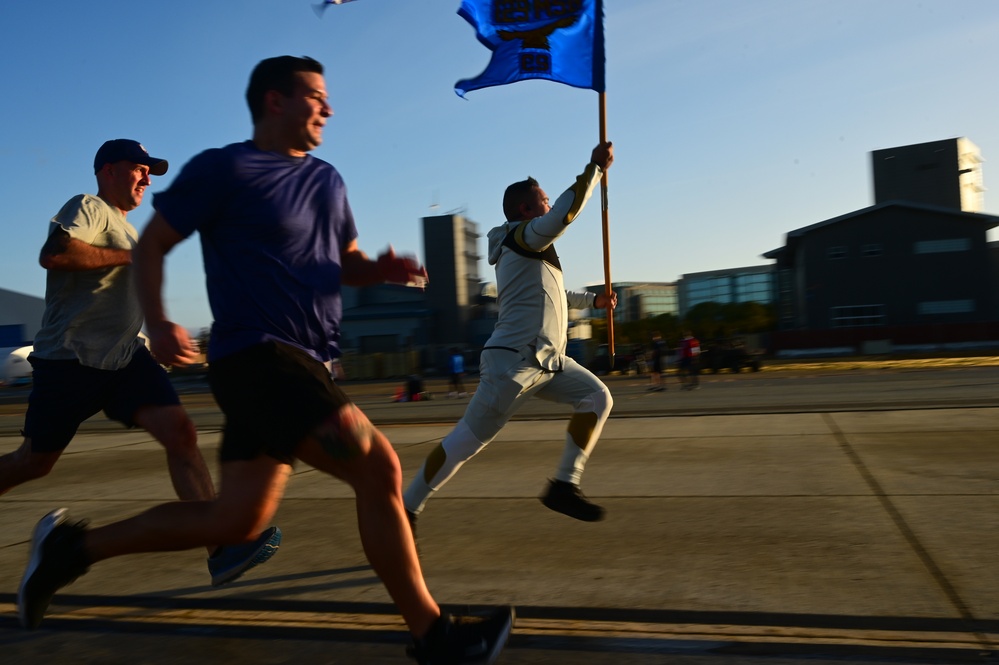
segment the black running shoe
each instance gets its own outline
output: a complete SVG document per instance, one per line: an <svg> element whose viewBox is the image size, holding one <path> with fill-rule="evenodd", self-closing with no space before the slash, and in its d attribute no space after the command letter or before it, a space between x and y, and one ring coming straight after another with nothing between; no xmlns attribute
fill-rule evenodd
<svg viewBox="0 0 999 665"><path fill-rule="evenodd" d="M427 634L422 639L414 640L414 646L407 651L420 665L443 665L480 664L489 665L495 662L507 641L515 619L515 613L512 607L502 607L485 616L455 616L445 613L433 624Z"/></svg>
<svg viewBox="0 0 999 665"><path fill-rule="evenodd" d="M56 591L72 582L89 569L83 549L83 535L85 531L85 522L69 523L66 508L61 508L49 513L38 522L33 533L30 559L18 592L18 603L20 622L24 628L32 630L38 627Z"/></svg>
<svg viewBox="0 0 999 665"><path fill-rule="evenodd" d="M547 491L540 499L545 506L552 510L582 521L592 522L601 521L605 516L605 509L589 501L583 494L578 486L568 482L550 479Z"/></svg>

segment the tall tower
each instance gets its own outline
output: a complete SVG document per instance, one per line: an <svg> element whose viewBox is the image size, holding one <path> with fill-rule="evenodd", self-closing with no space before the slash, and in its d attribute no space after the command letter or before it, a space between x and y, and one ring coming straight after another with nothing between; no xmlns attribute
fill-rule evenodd
<svg viewBox="0 0 999 665"><path fill-rule="evenodd" d="M480 288L480 277L478 272L477 225L460 214L449 214L422 218L423 232L424 256L430 280L426 290L426 304L433 313L433 329L430 339L440 344L464 343L468 335L468 326L472 306L476 304Z"/></svg>
<svg viewBox="0 0 999 665"><path fill-rule="evenodd" d="M873 151L871 155L874 184L875 204L891 200L902 200L941 206L969 212L982 212L984 188L981 165L983 161L978 147L965 137L944 140Z"/></svg>

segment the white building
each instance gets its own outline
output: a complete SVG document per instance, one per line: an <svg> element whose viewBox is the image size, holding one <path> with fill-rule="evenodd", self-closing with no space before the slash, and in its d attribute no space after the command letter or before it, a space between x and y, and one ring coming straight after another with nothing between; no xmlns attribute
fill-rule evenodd
<svg viewBox="0 0 999 665"><path fill-rule="evenodd" d="M40 328L45 306L44 299L0 288L0 348L7 347L20 347L31 343Z"/></svg>

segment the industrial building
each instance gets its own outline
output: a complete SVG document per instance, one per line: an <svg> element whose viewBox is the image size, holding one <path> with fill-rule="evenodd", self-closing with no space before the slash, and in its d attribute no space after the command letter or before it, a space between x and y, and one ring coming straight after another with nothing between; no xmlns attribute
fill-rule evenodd
<svg viewBox="0 0 999 665"><path fill-rule="evenodd" d="M830 352L875 352L999 345L999 287L995 245L987 242L987 232L999 225L999 217L982 213L982 159L972 142L959 138L871 152L875 205L793 230L786 235L786 245L762 255L776 261L779 330L772 339L776 351L825 349Z"/></svg>

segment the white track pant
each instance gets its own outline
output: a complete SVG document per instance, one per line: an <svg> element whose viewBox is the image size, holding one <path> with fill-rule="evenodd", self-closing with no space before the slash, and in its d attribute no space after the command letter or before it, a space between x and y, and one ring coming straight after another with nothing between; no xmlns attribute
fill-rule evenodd
<svg viewBox="0 0 999 665"><path fill-rule="evenodd" d="M428 456L421 469L404 494L406 510L417 514L422 510L428 498L451 478L463 464L490 443L524 402L534 396L550 401L572 405L574 410L568 426L563 454L554 478L578 485L586 462L599 437L614 402L609 391L595 375L569 357L565 358L563 371L553 373L542 370L532 353L519 353L502 349L487 349L482 352L480 359L480 383L462 418L456 426Z"/></svg>

